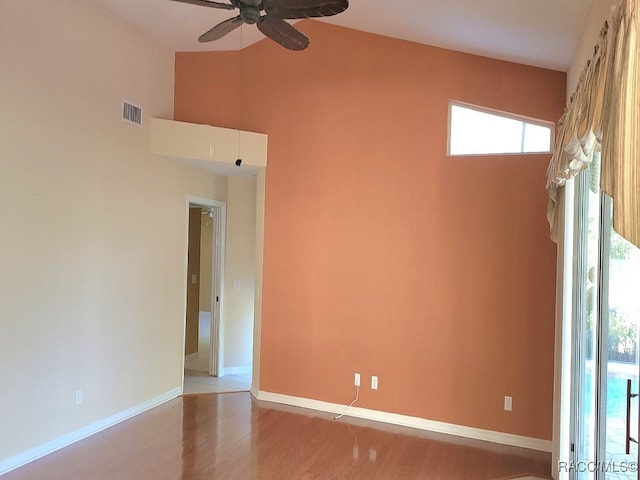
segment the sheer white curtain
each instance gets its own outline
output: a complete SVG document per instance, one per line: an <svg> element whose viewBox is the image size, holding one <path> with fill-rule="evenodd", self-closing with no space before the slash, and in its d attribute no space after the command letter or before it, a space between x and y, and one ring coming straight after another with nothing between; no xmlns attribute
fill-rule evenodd
<svg viewBox="0 0 640 480"><path fill-rule="evenodd" d="M596 152L601 151L601 189L613 198L614 212L614 228L620 235L640 247L640 83L640 43L638 19L638 0L624 0L617 9L613 19L605 23L593 56L582 73L576 90L570 99L564 114L558 123L554 152L548 170L549 205L547 214L551 229L551 238L557 241L558 221L556 214L558 189L579 172L589 167Z"/></svg>

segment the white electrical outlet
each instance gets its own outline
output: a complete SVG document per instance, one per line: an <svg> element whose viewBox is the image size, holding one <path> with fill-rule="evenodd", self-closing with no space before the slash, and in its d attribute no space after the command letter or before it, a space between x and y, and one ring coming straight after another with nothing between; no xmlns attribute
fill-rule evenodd
<svg viewBox="0 0 640 480"><path fill-rule="evenodd" d="M76 405L80 405L82 403L83 399L83 393L81 389L75 391L75 401Z"/></svg>
<svg viewBox="0 0 640 480"><path fill-rule="evenodd" d="M371 462L375 462L377 459L377 452L375 449L371 448L369 450L369 461Z"/></svg>
<svg viewBox="0 0 640 480"><path fill-rule="evenodd" d="M354 378L354 386L358 386L358 388L361 384L361 380L360 375L359 373L355 373Z"/></svg>
<svg viewBox="0 0 640 480"><path fill-rule="evenodd" d="M378 388L378 377L376 376L372 376L371 381L371 389L373 390L377 390Z"/></svg>
<svg viewBox="0 0 640 480"><path fill-rule="evenodd" d="M510 396L505 396L504 399L504 410L507 411L512 411L512 397Z"/></svg>

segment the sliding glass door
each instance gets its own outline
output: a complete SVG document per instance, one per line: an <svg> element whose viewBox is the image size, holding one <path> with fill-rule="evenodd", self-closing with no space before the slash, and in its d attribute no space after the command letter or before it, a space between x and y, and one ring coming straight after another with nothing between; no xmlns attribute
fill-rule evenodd
<svg viewBox="0 0 640 480"><path fill-rule="evenodd" d="M640 371L638 364L640 311L640 250L619 236L612 227L612 203L610 198L600 192L598 161L576 178L576 197L574 245L574 267L573 334L574 338L572 406L575 406L572 418L572 456L573 468L570 472L570 479L638 479L638 444L627 438L638 439L638 421L639 399L632 395L638 392L638 378Z"/></svg>
<svg viewBox="0 0 640 480"><path fill-rule="evenodd" d="M600 478L637 479L638 445L637 446L639 399L630 395L638 393L638 378L640 371L638 363L638 326L640 322L640 251L616 233L611 227L612 207L610 198L604 196L602 215L603 235L601 241L603 248L603 256L601 277L603 282L600 295L600 315L603 326L603 340L601 348L601 395L603 407L598 457L605 460ZM632 437L636 442L626 440Z"/></svg>

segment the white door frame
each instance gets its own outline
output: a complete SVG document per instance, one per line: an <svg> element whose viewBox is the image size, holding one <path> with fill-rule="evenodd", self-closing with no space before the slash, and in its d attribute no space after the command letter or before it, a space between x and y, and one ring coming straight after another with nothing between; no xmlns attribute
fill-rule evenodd
<svg viewBox="0 0 640 480"><path fill-rule="evenodd" d="M223 359L224 353L221 340L224 335L224 331L222 318L225 262L226 216L226 202L198 197L188 196L187 201L187 225L186 236L188 240L188 214L190 206L210 208L214 213L213 221L215 226L214 230L212 252L212 287L210 312L211 310L210 342L209 375L217 377L224 370ZM188 241L186 247L186 258L188 258ZM186 314L184 328L186 333ZM186 311L186 299L185 301L185 313ZM187 286L185 282L185 292Z"/></svg>

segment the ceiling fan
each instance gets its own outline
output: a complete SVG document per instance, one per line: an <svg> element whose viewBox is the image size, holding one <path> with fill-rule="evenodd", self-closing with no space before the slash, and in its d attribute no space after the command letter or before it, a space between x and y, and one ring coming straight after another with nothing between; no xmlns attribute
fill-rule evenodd
<svg viewBox="0 0 640 480"><path fill-rule="evenodd" d="M288 23L283 19L295 19L330 16L343 12L348 8L348 0L230 0L230 4L206 0L172 0L177 2L228 10L239 9L239 15L222 22L203 34L197 39L201 42L209 42L219 39L244 24L257 24L258 29L266 36L288 49L293 50L304 50L309 44L309 38Z"/></svg>

